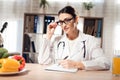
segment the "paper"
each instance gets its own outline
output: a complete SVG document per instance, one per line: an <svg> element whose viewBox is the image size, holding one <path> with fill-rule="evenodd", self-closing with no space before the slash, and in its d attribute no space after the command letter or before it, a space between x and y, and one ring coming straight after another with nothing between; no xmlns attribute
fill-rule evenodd
<svg viewBox="0 0 120 80"><path fill-rule="evenodd" d="M54 65L51 65L44 69L46 70L55 71L68 72L77 72L79 70L77 68L69 69L64 68L60 65L56 64L52 64Z"/></svg>

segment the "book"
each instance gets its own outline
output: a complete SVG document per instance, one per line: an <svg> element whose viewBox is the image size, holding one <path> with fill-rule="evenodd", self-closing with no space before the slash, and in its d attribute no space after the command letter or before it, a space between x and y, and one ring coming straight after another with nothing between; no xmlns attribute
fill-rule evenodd
<svg viewBox="0 0 120 80"><path fill-rule="evenodd" d="M54 71L67 72L77 72L79 70L76 68L70 68L72 69L63 68L61 65L57 64L53 64L51 65L46 68L45 69L45 70Z"/></svg>
<svg viewBox="0 0 120 80"><path fill-rule="evenodd" d="M47 30L47 27L50 23L55 21L55 17L49 16L45 16L44 19L44 28L43 33L45 34Z"/></svg>
<svg viewBox="0 0 120 80"><path fill-rule="evenodd" d="M34 17L34 33L37 33L37 29L38 17L36 14Z"/></svg>
<svg viewBox="0 0 120 80"><path fill-rule="evenodd" d="M98 29L97 27L97 33L96 37L101 37L101 32L102 24L102 20L98 20L98 26L97 24Z"/></svg>
<svg viewBox="0 0 120 80"><path fill-rule="evenodd" d="M27 25L28 31L28 33L33 33L34 31L34 16L29 16L28 19L29 20L27 24L29 25Z"/></svg>
<svg viewBox="0 0 120 80"><path fill-rule="evenodd" d="M22 55L25 59L26 63L29 63L29 54L23 53L23 55Z"/></svg>
<svg viewBox="0 0 120 80"><path fill-rule="evenodd" d="M30 52L30 43L31 45L30 41L31 43L30 36L28 34L24 34L24 38L23 49L24 52Z"/></svg>
<svg viewBox="0 0 120 80"><path fill-rule="evenodd" d="M85 19L84 22L84 31L82 31L86 34L89 34L94 36L95 34L94 35L95 29L95 19Z"/></svg>
<svg viewBox="0 0 120 80"><path fill-rule="evenodd" d="M42 33L41 31L41 27L44 25L40 25L43 23L40 23L44 21L41 20L41 16L38 16L37 23L37 28L36 33Z"/></svg>
<svg viewBox="0 0 120 80"><path fill-rule="evenodd" d="M33 52L36 52L34 41L31 41L32 48Z"/></svg>

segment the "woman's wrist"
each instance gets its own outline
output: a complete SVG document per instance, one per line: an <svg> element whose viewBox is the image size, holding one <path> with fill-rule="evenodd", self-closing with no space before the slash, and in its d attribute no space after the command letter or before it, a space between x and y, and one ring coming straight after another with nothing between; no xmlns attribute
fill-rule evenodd
<svg viewBox="0 0 120 80"><path fill-rule="evenodd" d="M46 37L46 39L51 40L51 35L47 34Z"/></svg>
<svg viewBox="0 0 120 80"><path fill-rule="evenodd" d="M52 36L54 33L52 33L48 31L46 35L46 38L50 40Z"/></svg>

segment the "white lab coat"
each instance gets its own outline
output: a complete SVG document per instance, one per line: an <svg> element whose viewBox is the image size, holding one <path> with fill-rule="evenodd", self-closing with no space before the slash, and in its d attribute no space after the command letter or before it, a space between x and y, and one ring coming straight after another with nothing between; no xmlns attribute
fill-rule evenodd
<svg viewBox="0 0 120 80"><path fill-rule="evenodd" d="M60 37L55 37L55 38L52 42L46 39L43 39L42 45L40 50L39 53L40 51L38 58L39 65L40 64L47 64L55 62L56 59L62 59L66 56L69 56L68 59L76 61L82 61L82 62L85 66L85 70L98 70L109 69L110 67L110 63L109 61L105 56L102 49L101 49L100 45L95 37L88 35L85 34L79 31L79 36L76 41L73 47L72 46L72 50L69 50L69 46L68 41L66 35L64 35ZM83 41L85 41L86 52L85 57L84 59L83 55L84 57L84 50L83 45L84 47ZM59 41L60 43L61 41L65 43L65 47L63 46L64 44L62 43L61 43L58 48ZM64 49L62 48L64 47Z"/></svg>

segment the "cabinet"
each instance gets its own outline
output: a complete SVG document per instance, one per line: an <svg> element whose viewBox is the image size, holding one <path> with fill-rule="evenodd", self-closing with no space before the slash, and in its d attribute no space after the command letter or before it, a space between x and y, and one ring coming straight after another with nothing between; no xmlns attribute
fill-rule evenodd
<svg viewBox="0 0 120 80"><path fill-rule="evenodd" d="M57 14L46 14L30 13L25 13L24 16L24 23L23 38L23 46L22 53L24 58L25 56L26 62L37 62L36 57L38 55L41 43L41 40L46 33L47 27L47 26L50 22L54 22L54 21L58 20L58 18ZM60 35L62 31L63 30L57 29L55 29L59 31L57 31L54 33Z"/></svg>
<svg viewBox="0 0 120 80"><path fill-rule="evenodd" d="M103 24L104 20L103 22L104 18L102 17L88 17L80 16L81 19L82 17L83 23L82 21L83 25L83 33L88 34L94 36L98 39L100 40L101 46L102 48L102 34L103 28Z"/></svg>

